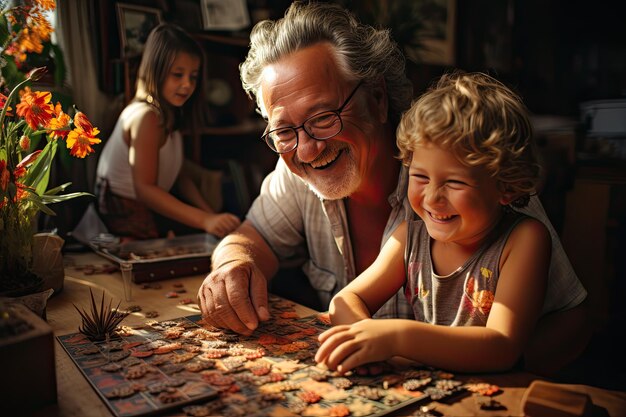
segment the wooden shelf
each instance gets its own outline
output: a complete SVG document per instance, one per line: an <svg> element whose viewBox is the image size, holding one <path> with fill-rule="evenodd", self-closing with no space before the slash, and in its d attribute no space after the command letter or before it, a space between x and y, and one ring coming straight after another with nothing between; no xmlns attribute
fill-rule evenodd
<svg viewBox="0 0 626 417"><path fill-rule="evenodd" d="M265 122L261 120L247 120L243 122L235 125L225 126L206 126L198 130L195 134L202 136L241 136L258 134L259 138L261 136L266 126Z"/></svg>
<svg viewBox="0 0 626 417"><path fill-rule="evenodd" d="M249 35L247 34L239 36L235 35L224 35L212 33L202 32L197 32L192 35L199 41L205 41L220 45L225 45L243 48L247 48L249 45Z"/></svg>

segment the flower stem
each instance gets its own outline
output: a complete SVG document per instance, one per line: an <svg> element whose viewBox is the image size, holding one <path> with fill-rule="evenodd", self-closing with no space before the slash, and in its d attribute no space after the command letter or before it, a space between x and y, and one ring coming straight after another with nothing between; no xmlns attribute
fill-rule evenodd
<svg viewBox="0 0 626 417"><path fill-rule="evenodd" d="M4 121L6 116L7 110L13 98L17 93L21 87L25 84L31 80L30 76L23 81L17 84L10 93L8 97L0 115L0 143L2 143L5 138L4 128L3 130L1 127L4 126Z"/></svg>

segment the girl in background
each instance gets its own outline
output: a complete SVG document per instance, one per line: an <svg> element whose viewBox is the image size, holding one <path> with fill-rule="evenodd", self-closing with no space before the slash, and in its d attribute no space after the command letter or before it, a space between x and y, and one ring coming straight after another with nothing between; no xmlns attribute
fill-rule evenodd
<svg viewBox="0 0 626 417"><path fill-rule="evenodd" d="M136 95L121 113L112 133L105 146L98 162L96 191L100 215L111 234L138 239L163 237L170 231L202 231L221 237L235 229L241 222L234 214L216 212L201 194L190 175L191 169L184 160L181 128L185 127L192 131L199 126L202 108L203 55L199 45L182 29L172 24L163 24L153 29L147 40L138 72ZM183 201L170 193L174 185Z"/></svg>

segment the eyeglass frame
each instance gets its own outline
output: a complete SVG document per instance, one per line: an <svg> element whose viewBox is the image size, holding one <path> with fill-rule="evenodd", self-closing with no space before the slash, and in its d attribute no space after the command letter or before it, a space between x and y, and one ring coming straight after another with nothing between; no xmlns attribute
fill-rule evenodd
<svg viewBox="0 0 626 417"><path fill-rule="evenodd" d="M282 154L290 152L298 148L299 142L298 130L302 129L310 138L320 141L324 141L339 135L343 129L343 119L340 117L342 112L356 93L360 86L364 84L364 80L360 80L357 85L338 109L319 112L309 117L300 125L296 127L290 126L279 127L271 130L261 136L261 140L265 142L272 151L278 154ZM325 113L334 113L337 117L339 119L340 127L338 131L332 135L324 138L318 138L309 133L305 127L307 122ZM280 152L271 145L269 141L269 135L278 130L290 129L294 131L295 135L295 144L293 148L285 151Z"/></svg>

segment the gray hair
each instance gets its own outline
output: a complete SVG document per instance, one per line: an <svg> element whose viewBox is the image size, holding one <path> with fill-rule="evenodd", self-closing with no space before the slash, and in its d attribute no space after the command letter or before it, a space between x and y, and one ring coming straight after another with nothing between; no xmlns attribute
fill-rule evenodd
<svg viewBox="0 0 626 417"><path fill-rule="evenodd" d="M296 0L287 10L284 17L275 21L265 20L256 24L252 30L250 49L245 60L240 66L240 74L243 87L249 96L256 99L257 105L261 109L260 85L262 72L265 67L278 61L284 57L306 47L322 42L329 42L335 52L338 64L348 79L363 80L367 84L374 84L384 77L389 103L389 117L394 126L398 123L401 115L410 105L413 95L412 85L405 73L405 58L398 46L391 38L389 30L377 29L359 22L350 12L335 4L325 3L304 3Z"/></svg>

